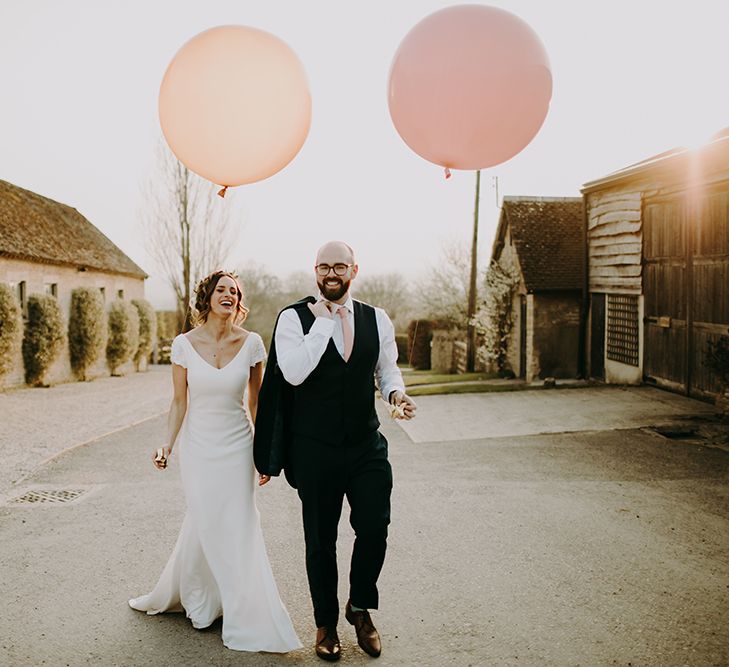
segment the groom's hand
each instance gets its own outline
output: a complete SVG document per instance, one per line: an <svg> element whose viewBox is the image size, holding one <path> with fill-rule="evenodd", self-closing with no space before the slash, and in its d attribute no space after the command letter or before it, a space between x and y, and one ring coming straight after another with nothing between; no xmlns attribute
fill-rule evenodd
<svg viewBox="0 0 729 667"><path fill-rule="evenodd" d="M390 393L390 402L391 404L402 408L403 412L402 418L408 420L414 418L417 407L416 403L405 393L399 390L396 390Z"/></svg>
<svg viewBox="0 0 729 667"><path fill-rule="evenodd" d="M259 473L259 481L257 485L262 486L269 482L271 478L271 476L262 474Z"/></svg>
<svg viewBox="0 0 729 667"><path fill-rule="evenodd" d="M332 314L329 302L323 300L314 304L310 303L308 305L309 309L315 317L322 317L332 319Z"/></svg>

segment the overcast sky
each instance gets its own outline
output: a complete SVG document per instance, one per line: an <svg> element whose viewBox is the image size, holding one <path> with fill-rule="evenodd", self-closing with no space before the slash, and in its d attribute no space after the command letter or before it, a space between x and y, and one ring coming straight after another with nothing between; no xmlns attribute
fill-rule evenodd
<svg viewBox="0 0 729 667"><path fill-rule="evenodd" d="M263 182L239 188L219 205L230 206L241 229L238 245L230 250L229 268L254 261L279 274L310 268L316 248L330 238L341 238L356 247L361 275L397 271L413 278L437 260L444 240L471 238L474 173L457 172L446 182L442 169L413 154L394 129L387 108L386 89L390 63L401 40L416 23L435 10L460 3L435 0L324 0L194 1L2 0L0 7L0 178L77 208L151 275L146 293L156 307L171 303L156 266L147 256L138 221L143 184L151 177L159 128L157 100L161 78L174 53L192 36L215 25L238 24L262 28L282 38L298 55L307 71L313 100L312 128L302 151L286 169ZM550 58L555 90L543 130L527 148L509 162L482 172L481 243L486 253L491 245L497 214L492 176L499 176L499 195L577 196L583 183L675 146L697 143L729 124L729 88L727 84L729 3L712 0L579 0L495 0L489 3L519 15L540 35Z"/></svg>

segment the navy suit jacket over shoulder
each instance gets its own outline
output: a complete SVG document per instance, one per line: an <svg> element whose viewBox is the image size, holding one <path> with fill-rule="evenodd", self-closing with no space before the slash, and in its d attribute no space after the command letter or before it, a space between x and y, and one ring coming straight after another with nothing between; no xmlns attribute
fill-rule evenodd
<svg viewBox="0 0 729 667"><path fill-rule="evenodd" d="M296 489L295 478L289 455L291 442L291 413L293 406L293 387L285 380L277 362L275 343L275 336L278 318L272 336L268 359L259 395L254 436L253 453L255 466L259 473L277 477L283 470L289 484ZM308 308L308 304L317 302L314 297L307 297L283 309L293 308L297 309Z"/></svg>

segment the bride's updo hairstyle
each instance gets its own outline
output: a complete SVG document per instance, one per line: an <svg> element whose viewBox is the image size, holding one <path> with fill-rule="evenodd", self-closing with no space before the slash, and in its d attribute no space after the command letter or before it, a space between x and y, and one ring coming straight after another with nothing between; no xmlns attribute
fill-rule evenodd
<svg viewBox="0 0 729 667"><path fill-rule="evenodd" d="M242 289L236 275L233 273L219 270L212 273L200 281L194 290L196 295L193 316L193 325L198 326L206 322L211 311L211 299L219 281L222 277L226 276L234 280L237 288L237 300L235 308L234 319L234 324L242 324L245 320L248 314L249 310L244 304L244 297Z"/></svg>

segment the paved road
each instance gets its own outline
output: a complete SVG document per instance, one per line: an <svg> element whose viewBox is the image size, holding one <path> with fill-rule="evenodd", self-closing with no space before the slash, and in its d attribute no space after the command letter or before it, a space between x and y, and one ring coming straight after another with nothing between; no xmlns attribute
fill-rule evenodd
<svg viewBox="0 0 729 667"><path fill-rule="evenodd" d="M381 610L374 615L385 645L378 665L590 666L595 665L724 666L729 662L729 453L723 449L664 439L637 429L414 443L397 425L383 419L396 478L390 548L381 583ZM323 664L311 652L312 622L304 572L298 499L281 479L258 493L268 548L281 593L306 648L286 656L240 655L221 646L219 624L204 633L193 630L181 614L148 617L128 609L125 599L150 589L168 556L181 522L183 503L176 462L164 473L155 472L148 461L148 448L164 434L164 420L161 416L75 449L41 467L15 489L90 489L68 505L0 506L0 665L18 665L305 665ZM343 665L373 664L357 647L352 630L343 620L339 628L344 646ZM339 559L344 572L350 555L351 529L342 518ZM454 402L449 401L439 418L448 420ZM554 393L578 398L579 389ZM518 405L523 393L507 394ZM682 411L692 413L694 402L686 402Z"/></svg>
<svg viewBox="0 0 729 667"><path fill-rule="evenodd" d="M417 397L419 418L403 425L410 438L416 442L445 441L555 433L639 428L670 420L680 415L711 415L716 411L713 405L647 386L633 387L595 386L591 387L544 390L524 390L514 396L509 393L477 393L461 395L431 396Z"/></svg>
<svg viewBox="0 0 729 667"><path fill-rule="evenodd" d="M2 461L0 468L0 503L12 490L12 485L26 476L48 459L71 447L80 445L160 414L169 408L171 397L170 366L152 366L148 372L130 374L124 377L106 377L87 382L64 383L50 388L24 388L0 393L0 414L2 421L0 432L0 454Z"/></svg>

